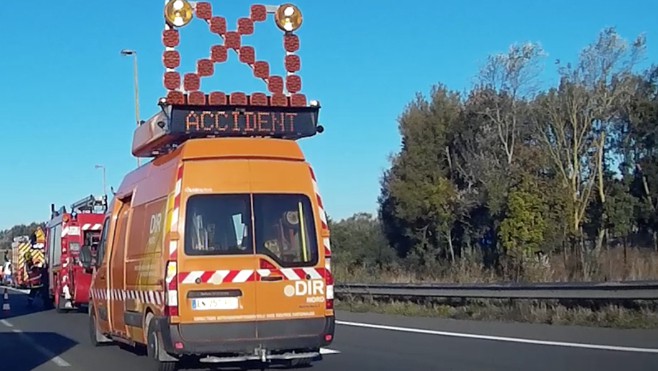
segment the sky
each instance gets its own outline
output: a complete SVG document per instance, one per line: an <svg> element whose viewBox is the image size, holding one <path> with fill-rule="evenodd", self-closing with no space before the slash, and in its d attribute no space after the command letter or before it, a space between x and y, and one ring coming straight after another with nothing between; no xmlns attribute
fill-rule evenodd
<svg viewBox="0 0 658 371"><path fill-rule="evenodd" d="M426 94L438 82L458 91L469 90L481 65L489 54L504 52L514 42L539 42L548 54L545 73L541 76L545 84L556 84L553 61L574 62L581 49L595 40L600 30L611 25L630 41L643 32L647 38L645 66L658 61L658 2L654 0L621 1L525 0L492 1L355 0L298 0L305 21L299 31L302 89L308 98L321 101L320 121L326 132L299 142L315 170L329 217L339 220L361 211L376 213L381 174L389 165L389 157L401 148L397 119L417 92ZM103 194L103 172L94 165L105 165L108 186L118 188L125 174L137 167L131 149L135 118L132 59L120 56L120 49L129 48L138 51L140 113L143 120L158 112L157 99L164 96L161 34L163 29L163 0L61 1L16 2L0 23L3 46L0 59L0 229L49 218L50 204L67 205L91 194ZM252 77L251 70L231 53L228 64L216 65L214 77L202 80L202 90L265 92L265 83ZM197 59L209 57L210 46L221 42L201 20L196 19L181 31L182 73L193 71ZM269 60L273 73L283 73L282 35L271 18L256 25L256 34L243 38L244 43L255 47L257 59ZM225 16L231 29L239 17L248 16L251 1L239 0L223 1L211 0L215 14Z"/></svg>

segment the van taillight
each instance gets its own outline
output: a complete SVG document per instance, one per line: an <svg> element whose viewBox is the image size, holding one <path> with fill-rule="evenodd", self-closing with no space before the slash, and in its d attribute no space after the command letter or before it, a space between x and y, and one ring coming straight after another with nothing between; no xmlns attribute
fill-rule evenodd
<svg viewBox="0 0 658 371"><path fill-rule="evenodd" d="M165 290L166 294L164 312L165 316L178 316L179 314L178 306L177 273L177 263L174 261L168 261L166 268L166 284Z"/></svg>
<svg viewBox="0 0 658 371"><path fill-rule="evenodd" d="M326 295L326 299L325 301L327 310L334 310L334 280L333 276L331 272L331 267L330 258L326 257L325 260L325 275Z"/></svg>
<svg viewBox="0 0 658 371"><path fill-rule="evenodd" d="M276 268L274 265L267 261L263 259L260 259L260 269L273 270L277 269Z"/></svg>

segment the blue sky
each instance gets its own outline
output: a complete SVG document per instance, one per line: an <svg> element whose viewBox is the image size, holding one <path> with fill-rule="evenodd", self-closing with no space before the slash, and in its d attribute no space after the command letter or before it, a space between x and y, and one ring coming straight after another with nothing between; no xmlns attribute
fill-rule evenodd
<svg viewBox="0 0 658 371"><path fill-rule="evenodd" d="M396 119L416 92L427 92L432 85L440 82L460 91L469 88L481 62L490 54L505 51L512 42L539 41L549 54L548 60L574 61L582 47L594 40L601 29L614 25L623 37L631 39L644 31L649 39L645 64L658 61L658 3L654 0L632 1L483 1L337 1L298 0L305 18L300 30L303 91L310 99L319 99L323 106L320 117L326 133L302 141L303 150L314 166L330 217L344 218L358 211L375 212L381 173L388 165L388 156L399 149L400 141ZM108 184L118 187L124 174L136 167L136 160L130 153L135 114L134 109L131 60L118 54L123 47L138 50L141 112L143 120L157 112L156 100L164 94L161 38L163 1L138 1L118 0L107 2L65 0L58 2L16 2L0 24L4 44L0 58L0 123L2 143L0 149L0 230L16 224L48 220L50 203L67 205L89 194L102 192L102 175L93 165L106 165ZM264 83L253 78L249 68L239 63L232 54L228 64L217 66L214 78L202 81L203 90L242 91L265 91ZM244 41L256 48L257 58L269 60L274 73L283 71L281 36L271 17ZM182 72L191 72L197 59L207 57L211 45L218 42L197 19L182 32ZM250 0L212 1L216 13L226 16L231 27L240 16L248 16ZM554 74L547 72L545 81L553 84Z"/></svg>

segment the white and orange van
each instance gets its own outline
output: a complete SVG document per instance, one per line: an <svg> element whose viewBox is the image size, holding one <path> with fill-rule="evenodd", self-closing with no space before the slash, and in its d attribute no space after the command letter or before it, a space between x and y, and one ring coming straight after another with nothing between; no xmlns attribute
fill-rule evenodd
<svg viewBox="0 0 658 371"><path fill-rule="evenodd" d="M208 76L208 63L219 63L227 49L240 50L243 63L249 54L218 16L213 18L210 3L198 2L193 5L184 0L170 0L164 14L169 21L164 32L167 97L160 100L160 112L134 130L132 154L153 160L126 175L110 203L105 218L96 259L85 264L94 270L89 303L89 326L91 343L116 342L145 347L157 370L172 370L188 359L214 363L251 361L294 365L307 364L322 358L320 350L334 340L333 280L327 219L313 171L296 141L323 131L318 123L319 104L299 93L300 81L293 72L300 66L293 53L300 45L293 31L302 23L299 9L289 4L276 8L254 5L248 20L241 19L237 33L253 31L253 22L263 21L272 11L283 33L286 52L287 94L282 91L283 78L267 77L272 94L204 93L198 90L198 75ZM174 49L180 38L178 29L188 23L193 14L209 23L212 30L225 38L226 46L213 46L213 60L197 64L206 72L186 75L183 83L174 68L180 57ZM264 61L253 72L262 76Z"/></svg>

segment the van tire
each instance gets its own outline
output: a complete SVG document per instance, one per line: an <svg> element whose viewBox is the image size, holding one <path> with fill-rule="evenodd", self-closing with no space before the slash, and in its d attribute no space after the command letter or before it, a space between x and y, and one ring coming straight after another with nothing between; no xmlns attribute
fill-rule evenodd
<svg viewBox="0 0 658 371"><path fill-rule="evenodd" d="M166 361L159 361L159 353L162 349L160 343L160 337L156 329L156 325L153 319L154 317L152 313L148 313L144 322L147 324L147 337L146 341L147 349L147 356L151 359L154 364L153 370L158 371L173 371L177 370L178 362Z"/></svg>
<svg viewBox="0 0 658 371"><path fill-rule="evenodd" d="M89 336L92 346L97 347L104 343L108 343L112 341L99 332L97 323L96 316L94 308L90 304L89 309Z"/></svg>

